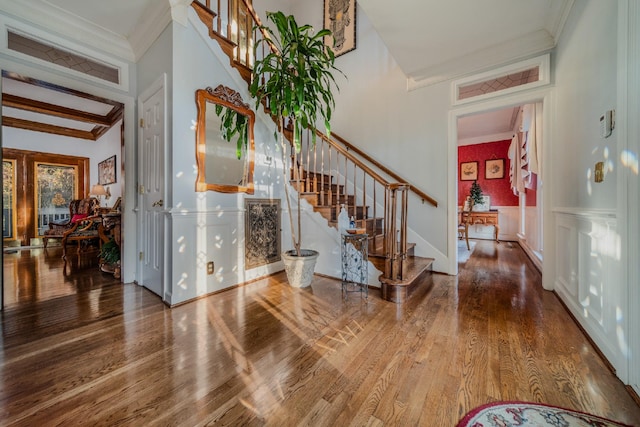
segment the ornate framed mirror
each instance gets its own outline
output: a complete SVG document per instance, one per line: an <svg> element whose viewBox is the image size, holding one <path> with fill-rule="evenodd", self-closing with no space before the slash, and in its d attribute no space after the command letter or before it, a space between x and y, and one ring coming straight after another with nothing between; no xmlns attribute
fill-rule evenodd
<svg viewBox="0 0 640 427"><path fill-rule="evenodd" d="M248 104L244 103L239 93L223 85L219 85L215 89L209 88L196 90L197 118L196 149L197 169L196 191L205 191L209 190L226 193L233 193L242 192L253 194L254 146L254 136L253 132L255 117Z"/></svg>

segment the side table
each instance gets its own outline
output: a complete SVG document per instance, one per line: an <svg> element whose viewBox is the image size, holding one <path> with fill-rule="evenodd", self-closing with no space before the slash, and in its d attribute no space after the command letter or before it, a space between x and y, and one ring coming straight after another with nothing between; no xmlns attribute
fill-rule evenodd
<svg viewBox="0 0 640 427"><path fill-rule="evenodd" d="M368 234L342 234L341 246L342 264L342 291L345 298L349 292L359 292L364 295L368 299Z"/></svg>

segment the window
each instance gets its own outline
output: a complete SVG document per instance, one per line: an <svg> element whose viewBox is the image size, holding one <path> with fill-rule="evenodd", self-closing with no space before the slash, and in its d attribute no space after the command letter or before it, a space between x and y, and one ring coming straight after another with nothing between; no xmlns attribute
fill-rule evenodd
<svg viewBox="0 0 640 427"><path fill-rule="evenodd" d="M453 98L452 103L456 105L482 100L541 86L550 84L550 56L547 54L542 56L523 61L469 77L454 81L452 85Z"/></svg>
<svg viewBox="0 0 640 427"><path fill-rule="evenodd" d="M69 203L72 199L85 197L88 192L90 158L53 154L8 148L3 148L3 207L5 218L3 225L5 236L11 233L11 240L18 240L21 246L27 246L39 244L32 239L40 237L50 222L69 218Z"/></svg>
<svg viewBox="0 0 640 427"><path fill-rule="evenodd" d="M16 199L15 195L16 191L15 185L16 177L16 164L15 160L3 160L3 239L11 240L16 239Z"/></svg>
<svg viewBox="0 0 640 427"><path fill-rule="evenodd" d="M71 200L78 198L77 188L78 174L77 166L73 166L41 163L36 163L35 168L35 197L36 215L37 216L35 237L41 237L48 228L48 222L69 219L69 204Z"/></svg>

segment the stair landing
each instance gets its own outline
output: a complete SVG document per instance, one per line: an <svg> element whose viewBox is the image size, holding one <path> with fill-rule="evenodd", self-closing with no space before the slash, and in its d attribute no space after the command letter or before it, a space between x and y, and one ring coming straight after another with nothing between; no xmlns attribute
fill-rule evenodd
<svg viewBox="0 0 640 427"><path fill-rule="evenodd" d="M410 256L405 260L406 266L406 274L404 280L387 279L382 276L379 279L381 283L381 292L382 298L388 301L399 303L405 302L421 280L427 275L431 273L433 263L434 259L414 256ZM384 264L382 270L384 272ZM375 264L377 263L370 259ZM384 259L381 260L384 263Z"/></svg>

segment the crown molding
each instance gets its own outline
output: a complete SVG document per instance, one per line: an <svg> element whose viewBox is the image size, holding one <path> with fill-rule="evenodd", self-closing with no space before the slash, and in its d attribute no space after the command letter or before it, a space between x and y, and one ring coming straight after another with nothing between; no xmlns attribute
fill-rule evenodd
<svg viewBox="0 0 640 427"><path fill-rule="evenodd" d="M168 24L172 21L172 9L167 1L152 3L146 11L143 18L138 24L134 32L130 35L129 40L135 61L139 60L165 29Z"/></svg>
<svg viewBox="0 0 640 427"><path fill-rule="evenodd" d="M574 0L566 0L562 2L552 2L552 6L553 10L550 12L550 17L548 22L546 28L554 39L556 43L559 39L564 28L564 26L569 15L572 7L574 3Z"/></svg>
<svg viewBox="0 0 640 427"><path fill-rule="evenodd" d="M128 41L123 37L82 19L75 15L54 6L46 2L42 2L6 0L0 0L0 9L3 13L12 15L16 18L38 26L52 32L93 47L128 61L134 61L134 54Z"/></svg>
<svg viewBox="0 0 640 427"><path fill-rule="evenodd" d="M408 90L413 90L490 69L548 51L555 47L555 40L547 30L539 30L522 37L510 40L504 43L497 45L465 55L432 67L411 73L407 83Z"/></svg>
<svg viewBox="0 0 640 427"><path fill-rule="evenodd" d="M171 7L171 15L173 20L186 27L187 27L188 23L188 13L189 7L194 0L169 0Z"/></svg>

